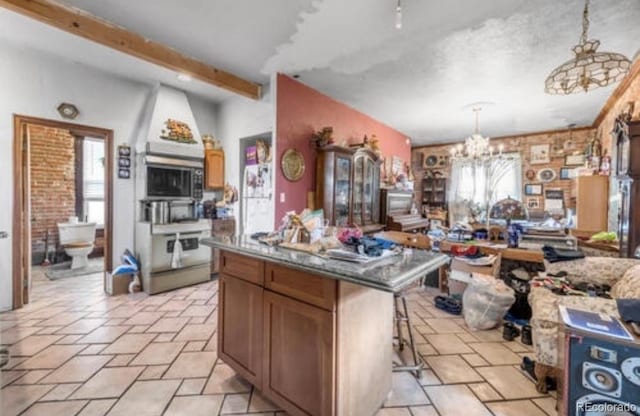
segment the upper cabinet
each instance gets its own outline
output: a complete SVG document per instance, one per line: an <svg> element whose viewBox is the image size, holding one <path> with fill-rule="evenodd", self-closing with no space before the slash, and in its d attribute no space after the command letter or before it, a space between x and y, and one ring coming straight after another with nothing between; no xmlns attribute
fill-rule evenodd
<svg viewBox="0 0 640 416"><path fill-rule="evenodd" d="M323 209L326 217L331 225L344 226L357 225L366 231L379 229L379 207L380 161L376 154L369 150L362 148L358 150L336 146L329 146L317 150L318 154L316 170L316 206Z"/></svg>
<svg viewBox="0 0 640 416"><path fill-rule="evenodd" d="M619 119L615 123L613 134L616 146L616 175L619 177L629 176L636 177L640 176L640 163L637 162L640 160L640 122L625 122Z"/></svg>
<svg viewBox="0 0 640 416"><path fill-rule="evenodd" d="M205 150L205 189L223 189L225 184L224 173L224 151L221 149Z"/></svg>

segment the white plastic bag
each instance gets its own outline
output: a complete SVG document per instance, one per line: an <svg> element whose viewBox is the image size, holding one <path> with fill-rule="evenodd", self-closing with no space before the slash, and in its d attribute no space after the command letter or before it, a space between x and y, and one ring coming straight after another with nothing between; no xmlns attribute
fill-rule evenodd
<svg viewBox="0 0 640 416"><path fill-rule="evenodd" d="M515 301L515 292L510 288L501 280L488 276L478 274L474 274L463 294L463 312L465 321L471 330L485 330L494 328L500 324L504 316Z"/></svg>

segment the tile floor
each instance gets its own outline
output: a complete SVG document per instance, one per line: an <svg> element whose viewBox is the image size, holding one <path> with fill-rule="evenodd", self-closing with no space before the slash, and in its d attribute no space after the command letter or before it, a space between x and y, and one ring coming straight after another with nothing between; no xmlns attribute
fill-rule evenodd
<svg viewBox="0 0 640 416"><path fill-rule="evenodd" d="M10 346L11 360L0 374L0 413L4 416L21 415L190 415L244 414L261 415L283 414L220 360L216 355L217 282L211 282L150 297L143 294L108 297L103 293L101 274L58 280L52 283L35 270L31 304L20 310L0 314L0 343ZM434 308L431 301L435 291L416 288L409 294L409 304L420 353L425 359L426 367L419 381L408 373L393 373L393 389L379 416L457 416L464 412L465 416L533 416L556 415L554 397L538 395L533 385L519 370L518 364L522 356L530 354L531 348L516 342L504 342L499 331L470 332L461 317L453 317Z"/></svg>

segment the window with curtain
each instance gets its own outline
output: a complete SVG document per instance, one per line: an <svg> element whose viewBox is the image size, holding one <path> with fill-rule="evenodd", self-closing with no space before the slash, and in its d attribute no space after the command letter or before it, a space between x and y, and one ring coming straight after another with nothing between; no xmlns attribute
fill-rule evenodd
<svg viewBox="0 0 640 416"><path fill-rule="evenodd" d="M104 227L104 212L105 208L104 193L105 184L104 153L104 141L86 138L83 141L83 185L82 189L83 197L83 210L88 222L96 222L99 228Z"/></svg>
<svg viewBox="0 0 640 416"><path fill-rule="evenodd" d="M522 162L519 154L515 153L505 154L504 159L495 159L489 162L481 162L470 164L457 160L452 161L448 200L450 221L453 225L457 221L469 221L474 217L473 209L484 212L488 201L489 206L493 205L496 201L510 197L517 200L522 200Z"/></svg>

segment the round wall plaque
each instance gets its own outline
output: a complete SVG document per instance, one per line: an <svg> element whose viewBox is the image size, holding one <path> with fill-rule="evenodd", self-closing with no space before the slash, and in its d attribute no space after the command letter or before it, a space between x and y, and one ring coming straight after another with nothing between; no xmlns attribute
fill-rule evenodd
<svg viewBox="0 0 640 416"><path fill-rule="evenodd" d="M556 178L556 174L554 170L549 168L544 168L546 169L539 170L537 175L539 180L542 182L547 183L552 181Z"/></svg>
<svg viewBox="0 0 640 416"><path fill-rule="evenodd" d="M297 181L301 179L304 173L305 169L305 164L303 155L299 151L295 149L289 149L284 152L282 157L281 164L281 168L284 175L286 179L293 182Z"/></svg>

